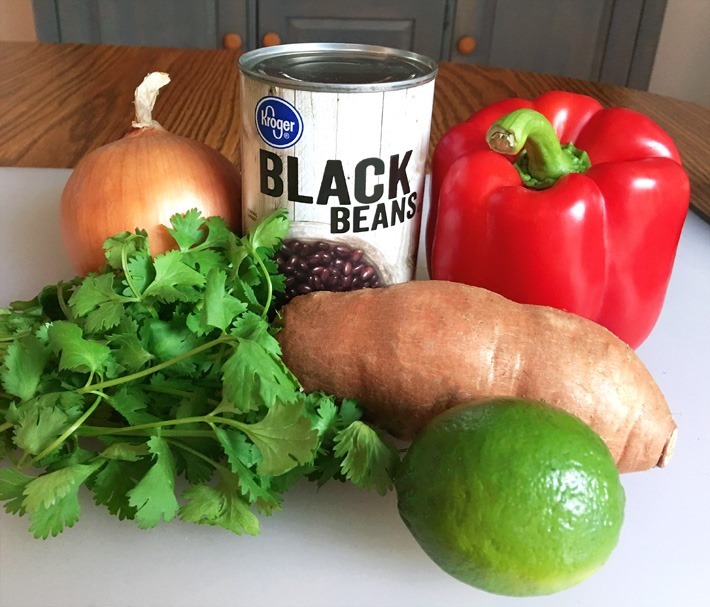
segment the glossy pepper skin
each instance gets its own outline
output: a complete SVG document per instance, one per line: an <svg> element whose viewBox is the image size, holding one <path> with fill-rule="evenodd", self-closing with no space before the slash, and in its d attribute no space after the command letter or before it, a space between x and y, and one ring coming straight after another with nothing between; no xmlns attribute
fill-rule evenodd
<svg viewBox="0 0 710 607"><path fill-rule="evenodd" d="M435 147L432 169L432 196L426 239L430 278L460 282L492 290L518 302L547 305L563 309L598 322L636 349L652 331L662 308L690 198L689 181L676 148L668 134L646 116L625 108L605 109L591 97L555 90L533 100L507 99L489 106L447 132ZM527 186L512 162L521 156L518 149L507 155L491 149L488 142L500 127L490 127L500 119L506 120L521 108L533 109L546 117L560 141L553 145L573 143L575 148L587 153L590 165L561 176L555 173L542 190ZM545 172L547 157L531 132L524 149L532 165Z"/></svg>

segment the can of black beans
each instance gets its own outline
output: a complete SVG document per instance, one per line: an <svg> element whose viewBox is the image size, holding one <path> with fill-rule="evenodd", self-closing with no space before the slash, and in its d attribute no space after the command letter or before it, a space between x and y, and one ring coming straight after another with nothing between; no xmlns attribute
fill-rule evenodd
<svg viewBox="0 0 710 607"><path fill-rule="evenodd" d="M244 228L278 208L288 207L292 227L277 260L286 280L286 299L316 290L345 290L380 286L413 280L416 265L434 89L437 67L432 59L407 51L368 45L311 43L268 47L246 53L239 59L241 94L241 144Z"/></svg>

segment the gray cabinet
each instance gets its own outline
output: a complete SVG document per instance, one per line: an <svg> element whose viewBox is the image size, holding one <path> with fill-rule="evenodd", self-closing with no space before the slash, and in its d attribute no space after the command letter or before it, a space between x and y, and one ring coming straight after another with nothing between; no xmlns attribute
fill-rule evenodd
<svg viewBox="0 0 710 607"><path fill-rule="evenodd" d="M320 0L33 0L38 38L43 41L176 47L217 48L224 46L246 50L267 44L298 42L347 42L382 45L408 49L440 59L449 50L441 46L450 39L448 26L454 3L402 0L385 2L373 0L357 0L353 2Z"/></svg>
<svg viewBox="0 0 710 607"><path fill-rule="evenodd" d="M548 73L647 89L667 0L457 0L450 59L455 61Z"/></svg>
<svg viewBox="0 0 710 607"><path fill-rule="evenodd" d="M385 45L416 51L437 59L550 73L646 89L649 81L667 0L351 0L33 0L38 37L43 41L209 48L227 47L247 50L269 44L300 42L349 42Z"/></svg>

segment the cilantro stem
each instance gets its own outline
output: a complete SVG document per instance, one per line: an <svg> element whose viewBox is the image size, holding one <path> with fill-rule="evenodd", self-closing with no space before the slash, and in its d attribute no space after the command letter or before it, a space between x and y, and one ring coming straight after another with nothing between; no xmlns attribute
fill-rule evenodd
<svg viewBox="0 0 710 607"><path fill-rule="evenodd" d="M85 425L77 430L76 434L81 437L92 438L102 436L110 436L116 434L120 434L124 436L130 436L145 437L152 428L144 429L138 429L134 426L120 427L96 426ZM213 438L215 433L211 430L185 429L179 429L161 428L161 436L174 436L184 438Z"/></svg>
<svg viewBox="0 0 710 607"><path fill-rule="evenodd" d="M161 363L152 366L137 372L128 375L86 386L75 391L80 394L101 390L126 383L152 374L162 370L190 357L220 344L235 339L225 335L221 336Z"/></svg>
<svg viewBox="0 0 710 607"><path fill-rule="evenodd" d="M127 242L123 242L121 249L121 261L123 269L126 282L128 286L133 293L137 300L137 301L141 301L142 294L137 288L132 278L129 271L128 265Z"/></svg>
<svg viewBox="0 0 710 607"><path fill-rule="evenodd" d="M13 427L13 424L9 422L5 422L5 423L0 425L0 433L5 431Z"/></svg>
<svg viewBox="0 0 710 607"><path fill-rule="evenodd" d="M270 308L272 303L273 293L273 287L270 274L263 261L259 255L255 255L257 262L265 277L266 278L267 294L266 302L263 309L261 316L264 319L266 319Z"/></svg>
<svg viewBox="0 0 710 607"><path fill-rule="evenodd" d="M90 371L89 377L85 385L85 387L90 386L92 381L93 381L95 375L95 371L93 370Z"/></svg>
<svg viewBox="0 0 710 607"><path fill-rule="evenodd" d="M206 423L211 425L216 423L228 425L243 431L248 424L231 419L216 415L209 414L202 416L196 416L166 420L116 428L117 427L85 426L80 435L93 437L114 434L123 434L154 429L187 424ZM212 431L206 435L213 436ZM204 433L199 436L206 436Z"/></svg>
<svg viewBox="0 0 710 607"><path fill-rule="evenodd" d="M194 393L189 391L159 386L155 386L150 384L142 384L141 387L145 391L174 396L182 398L190 398ZM207 398L206 400L207 404L218 406L221 402L216 399Z"/></svg>
<svg viewBox="0 0 710 607"><path fill-rule="evenodd" d="M34 463L39 460L48 455L57 448L73 434L92 414L105 396L104 394L98 394L90 407L72 424L54 441L47 447L32 459L30 463Z"/></svg>
<svg viewBox="0 0 710 607"><path fill-rule="evenodd" d="M213 368L221 368L222 360L224 358L226 347L225 349L225 344L223 344L218 351L215 356L214 360L214 364Z"/></svg>
<svg viewBox="0 0 710 607"><path fill-rule="evenodd" d="M57 285L57 300L60 307L65 316L69 320L74 321L75 317L68 305L65 299L64 294L64 287L66 283L60 281Z"/></svg>
<svg viewBox="0 0 710 607"><path fill-rule="evenodd" d="M6 335L0 335L0 342L13 342L24 337L32 334L33 333L32 329L27 331L15 334L4 336Z"/></svg>
<svg viewBox="0 0 710 607"><path fill-rule="evenodd" d="M127 433L133 431L150 430L160 428L167 426L172 426L198 423L203 421L203 416L197 417L189 417L153 422L149 422L135 425L116 428L108 428L94 427L92 432L82 433L86 436L99 436L107 434L112 434Z"/></svg>
<svg viewBox="0 0 710 607"><path fill-rule="evenodd" d="M227 468L200 452L179 441L172 439L166 439L168 443L169 443L201 459L219 471L229 472Z"/></svg>

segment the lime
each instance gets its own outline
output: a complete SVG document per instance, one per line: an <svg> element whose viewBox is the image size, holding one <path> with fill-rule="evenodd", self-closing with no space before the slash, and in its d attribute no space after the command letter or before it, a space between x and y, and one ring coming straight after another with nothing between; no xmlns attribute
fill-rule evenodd
<svg viewBox="0 0 710 607"><path fill-rule="evenodd" d="M576 417L540 402L508 397L462 404L434 418L411 444L395 480L400 515L421 547L442 569L463 582L492 593L519 596L551 594L583 581L605 562L616 545L623 520L625 497L616 466L607 447L597 434Z"/></svg>

